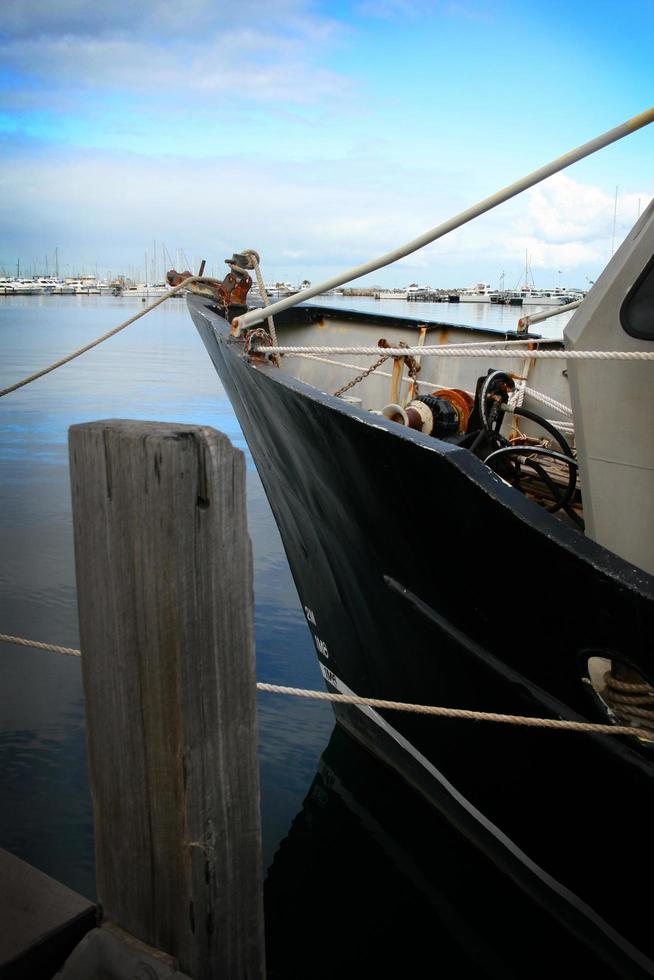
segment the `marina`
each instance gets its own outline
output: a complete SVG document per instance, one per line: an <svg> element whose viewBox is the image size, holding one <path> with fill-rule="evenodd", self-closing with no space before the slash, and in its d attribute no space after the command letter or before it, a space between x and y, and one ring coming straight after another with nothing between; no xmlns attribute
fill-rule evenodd
<svg viewBox="0 0 654 980"><path fill-rule="evenodd" d="M355 815L357 831L376 840L375 867L387 883L400 871L402 893L426 892L378 963L406 962L406 944L417 924L416 965L427 962L431 934L418 925L432 907L445 932L445 970L500 976L525 973L521 943L495 941L425 863L411 858L415 811L425 817L429 852L439 824L446 840L479 883L489 874L508 911L517 902L523 936L551 936L571 968L600 977L653 977L654 957L645 909L629 888L635 859L646 873L654 693L648 645L654 598L651 540L651 448L642 419L648 416L654 202L647 207L588 293L538 290L493 293L487 285L446 293L452 317L418 286L346 299L338 288L405 257L553 174L652 121L652 109L533 172L392 251L299 291L279 281L269 296L254 249L233 253L223 279L171 270L156 291L116 288L105 298L87 280L52 307L48 282L9 297L0 308L23 368L5 387L8 493L6 590L10 671L33 663L31 647L81 660L84 694L71 667L78 733L85 732L89 768L76 807L95 843L88 878L70 855L53 885L39 878L49 859L21 866L34 842L23 826L0 863L15 884L60 896L62 924L18 947L7 933L0 961L8 976L46 978L66 960L60 980L76 980L115 961L117 972L209 980L215 976L305 976L284 934L294 897L308 901L297 868L331 840L314 809ZM174 329L169 373L139 345L138 411L132 419L80 417L77 398L98 399L106 339L118 371L105 375L112 406L130 377L120 350L145 329L137 321L154 311L157 358L166 347L161 326L192 321L216 373L203 408L201 373L189 373ZM36 613L14 627L26 590L20 563L40 567L43 537L57 528L74 548L76 586L62 605L80 618L72 646L39 642ZM332 731L323 701L331 702L336 730L313 749L281 838L266 825L266 767L270 761L274 806L279 798L279 729L308 751L295 708L274 707L273 757L266 759L265 713L254 702L264 694L311 700L311 737ZM56 518L37 523L29 562L29 506L19 464L31 405L34 455L39 420L45 427L37 480L53 462L52 405L76 414L59 446L61 500ZM290 659L287 634L271 652L272 681L253 680L267 661L253 632L261 606L256 543L257 506L245 505L246 484L261 501L278 573L263 576L277 600L265 638L280 615L280 584L288 585L286 610L303 653ZM59 336L36 348L38 368L16 327L26 310L52 324L51 312L86 314L95 311L95 336L62 358ZM408 803L399 823L352 790L349 768L361 752L394 783L390 795ZM516 560L528 562L530 588L543 607L529 639L509 628L515 594L506 577ZM377 952L359 947L365 916L334 958L324 957L312 976L359 975ZM0 778L21 771L22 731L13 721ZM184 367L183 407L195 418L171 417L171 378ZM330 859L339 880L325 880L320 894L331 904L342 893L347 869ZM624 862L597 862L608 835L620 840ZM169 419L142 414L159 386ZM98 337L99 324L123 305L127 318ZM527 966L528 975L552 975L545 955ZM53 575L45 575L40 606L47 617ZM80 944L70 928L83 921L90 930ZM7 908L10 920L29 899L17 897ZM49 366L41 359L48 342L58 350ZM384 917L371 901L374 932ZM254 581L248 527L254 541Z"/></svg>
<svg viewBox="0 0 654 980"><path fill-rule="evenodd" d="M546 307L561 305L574 299L581 299L585 294L583 290L554 288L550 290L528 287L512 291L500 289L495 290L483 285L469 290L411 285L404 288L384 289L379 287L341 290L329 289L320 294L324 298L373 298L378 301L445 303L469 302ZM51 296L78 295L102 295L123 296L147 300L166 295L171 289L166 281L136 282L122 275L109 281L92 276L71 277L64 280L45 276L26 278L1 276L0 281L0 296L9 297L25 295ZM297 285L286 282L274 282L265 284L266 295L273 300L295 295L312 284L306 280ZM262 302L258 285L253 283L250 292L251 302Z"/></svg>

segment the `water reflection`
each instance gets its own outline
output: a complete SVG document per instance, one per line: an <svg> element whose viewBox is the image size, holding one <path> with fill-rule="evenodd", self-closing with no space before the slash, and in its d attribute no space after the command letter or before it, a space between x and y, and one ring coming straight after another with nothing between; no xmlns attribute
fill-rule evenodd
<svg viewBox="0 0 654 980"><path fill-rule="evenodd" d="M571 932L566 922L552 918L472 846L425 801L340 729L335 727L304 803L274 858L265 883L268 973L277 980L333 980L352 977L549 978L565 973L602 978L632 976L609 966L601 950L592 948Z"/></svg>

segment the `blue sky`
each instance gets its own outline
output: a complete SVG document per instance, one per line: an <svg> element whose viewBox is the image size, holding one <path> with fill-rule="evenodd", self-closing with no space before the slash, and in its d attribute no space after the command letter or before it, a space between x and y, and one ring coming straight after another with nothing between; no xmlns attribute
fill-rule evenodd
<svg viewBox="0 0 654 980"><path fill-rule="evenodd" d="M279 0L222 5L206 0L145 0L133 5L101 5L84 0L10 0L0 21L1 269L37 266L57 248L61 272L137 270L157 241L160 272L163 242L171 255L181 248L192 263L204 256L217 274L223 258L243 246L258 249L267 279L316 280L395 247L540 165L654 104L651 39L654 34L653 0L567 3L502 0L362 0L358 3ZM390 286L416 281L449 287L477 282L518 284L528 252L536 285L579 285L595 278L654 192L654 125L605 150L371 279Z"/></svg>

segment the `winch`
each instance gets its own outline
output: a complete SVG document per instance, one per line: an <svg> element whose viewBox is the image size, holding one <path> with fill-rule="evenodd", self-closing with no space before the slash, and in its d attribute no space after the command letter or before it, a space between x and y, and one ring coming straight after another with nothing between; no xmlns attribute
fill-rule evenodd
<svg viewBox="0 0 654 980"><path fill-rule="evenodd" d="M466 432L470 415L473 407L473 399L467 392L457 389L441 389L413 400L404 408L398 404L392 404L385 407L382 412L385 417L440 439L448 439Z"/></svg>
<svg viewBox="0 0 654 980"><path fill-rule="evenodd" d="M405 406L394 403L387 405L382 412L385 417L423 433L470 450L509 483L538 500L552 512L565 511L574 523L583 528L583 521L573 506L577 489L577 463L570 445L560 431L550 422L534 412L518 406L509 407L509 398L516 386L512 374L490 368L486 374L478 379L474 398L465 390L442 388L414 399ZM521 435L505 436L501 431L507 412L524 418L544 429L547 437L538 439Z"/></svg>

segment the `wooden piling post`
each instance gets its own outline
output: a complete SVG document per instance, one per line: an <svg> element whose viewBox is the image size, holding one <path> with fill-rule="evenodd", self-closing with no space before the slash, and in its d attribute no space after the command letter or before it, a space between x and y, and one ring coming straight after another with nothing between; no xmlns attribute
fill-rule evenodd
<svg viewBox="0 0 654 980"><path fill-rule="evenodd" d="M264 977L262 882L256 727L251 549L246 526L244 457L223 434L206 427L149 422L112 420L72 426L69 437L76 567L91 790L94 804L98 895L106 917L146 943L178 958L180 968L197 980Z"/></svg>

